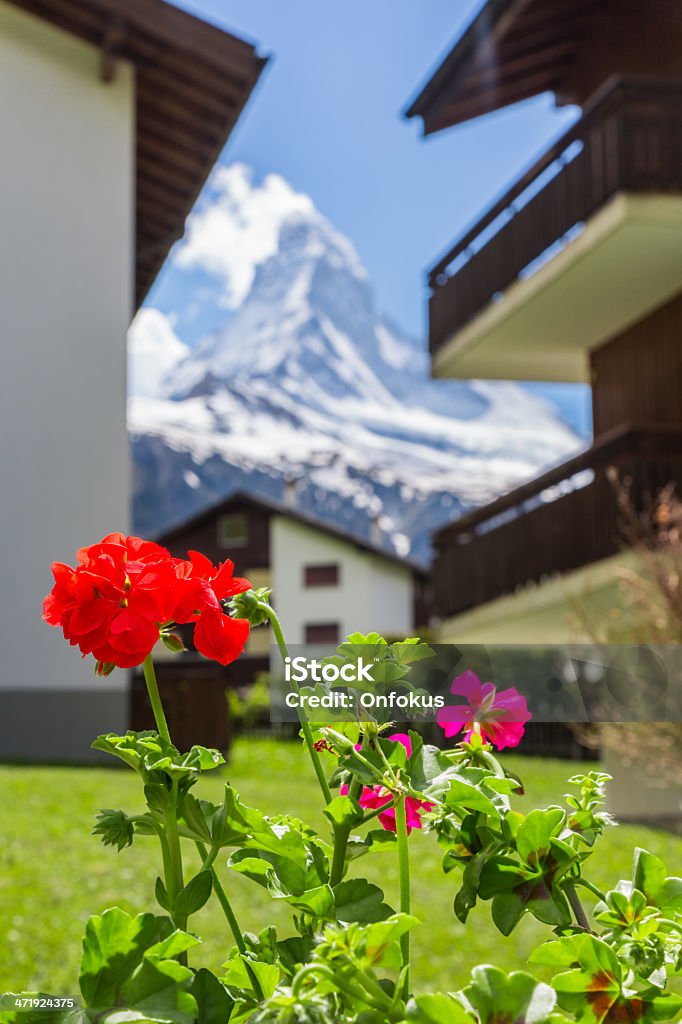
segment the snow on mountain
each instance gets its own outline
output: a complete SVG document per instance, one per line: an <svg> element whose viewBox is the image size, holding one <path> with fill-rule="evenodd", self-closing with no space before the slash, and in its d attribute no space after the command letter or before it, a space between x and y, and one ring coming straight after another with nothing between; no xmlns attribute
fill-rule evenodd
<svg viewBox="0 0 682 1024"><path fill-rule="evenodd" d="M429 380L427 351L388 322L377 310L370 281L352 245L311 204L275 175L254 186L247 168L222 168L212 183L212 203L191 218L187 240L176 258L176 265L223 281L217 318L226 321L190 351L171 344L154 386L133 391L129 404L129 424L136 464L136 518L139 528L156 531L239 488L271 497L280 497L286 480L297 479L301 508L366 536L378 522L388 547L425 560L430 531L473 505L486 500L578 449L582 443L550 402L516 384ZM159 310L145 310L154 338L163 337ZM139 324L133 337L133 367L139 346ZM232 246L244 241L243 265Z"/></svg>

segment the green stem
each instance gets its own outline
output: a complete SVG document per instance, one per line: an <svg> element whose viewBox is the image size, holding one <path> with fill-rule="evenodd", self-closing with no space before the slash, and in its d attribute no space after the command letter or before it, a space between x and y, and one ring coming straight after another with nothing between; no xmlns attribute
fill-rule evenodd
<svg viewBox="0 0 682 1024"><path fill-rule="evenodd" d="M395 801L396 831L398 846L399 877L400 893L400 911L405 914L410 914L410 881L408 840L405 797L402 793ZM403 993L403 998L407 998L409 991L409 975L410 947L409 932L405 932L401 937L400 941L403 963L408 969L405 973Z"/></svg>
<svg viewBox="0 0 682 1024"><path fill-rule="evenodd" d="M202 870L211 870L213 890L223 911L236 945L241 955L257 996L261 1002L264 998L264 994L258 978L246 957L247 951L242 932L229 899L219 879L213 863L215 855L212 849L208 854L205 847L201 842L195 842L195 846L202 860Z"/></svg>
<svg viewBox="0 0 682 1024"><path fill-rule="evenodd" d="M207 853L205 846L197 841L195 845L202 859L202 870L211 870L213 880L213 889L224 913L239 952L245 954L246 948L241 930L229 900L221 884L214 867L211 855Z"/></svg>
<svg viewBox="0 0 682 1024"><path fill-rule="evenodd" d="M143 663L143 671L152 709L159 734L166 742L171 743L170 735L160 696L151 654L149 654L145 659Z"/></svg>
<svg viewBox="0 0 682 1024"><path fill-rule="evenodd" d="M384 804L367 812L363 817L362 824L365 824L377 816L392 808L396 805L396 797L392 798Z"/></svg>
<svg viewBox="0 0 682 1024"><path fill-rule="evenodd" d="M331 803L332 795L318 753L315 749L311 729L303 710L299 707L297 713L309 754L326 804ZM268 615L276 641L283 661L290 656L279 618L273 608L268 603L259 603L259 607ZM295 692L300 692L298 685L293 681Z"/></svg>
<svg viewBox="0 0 682 1024"><path fill-rule="evenodd" d="M181 850L177 822L177 784L173 782L172 799L164 814L165 836L162 846L166 890L172 905L184 886ZM152 657L150 653L143 662L143 671L154 717L160 737L170 745L171 739L159 692ZM177 928L184 930L187 924L186 916L173 914L172 919ZM180 961L186 963L186 954L181 954Z"/></svg>
<svg viewBox="0 0 682 1024"><path fill-rule="evenodd" d="M574 880L574 885L579 885L585 887L602 901L606 903L606 895L597 887L586 879L581 877Z"/></svg>
<svg viewBox="0 0 682 1024"><path fill-rule="evenodd" d="M340 825L334 826L334 845L333 856L330 870L329 883L332 889L342 880L344 872L347 846L351 830L350 826Z"/></svg>
<svg viewBox="0 0 682 1024"><path fill-rule="evenodd" d="M332 888L341 881L344 874L347 845L352 829L345 826L335 826L334 831L334 849L332 863L330 871L330 884ZM350 782L348 789L348 795L357 802L362 794L363 787L360 781L353 777Z"/></svg>
<svg viewBox="0 0 682 1024"><path fill-rule="evenodd" d="M575 916L576 921L580 927L587 931L591 931L589 922L576 891L574 881L567 881L563 886L564 891L568 899Z"/></svg>
<svg viewBox="0 0 682 1024"><path fill-rule="evenodd" d="M174 781L172 788L173 799L165 811L164 818L170 865L170 871L166 881L167 891L172 904L184 887L182 857L177 821L177 783ZM184 930L188 924L186 916L172 914L173 920L177 928Z"/></svg>

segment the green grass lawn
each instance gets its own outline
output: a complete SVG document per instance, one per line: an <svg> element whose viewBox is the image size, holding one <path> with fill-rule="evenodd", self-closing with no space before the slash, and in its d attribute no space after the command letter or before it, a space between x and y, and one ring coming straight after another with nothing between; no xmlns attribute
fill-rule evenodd
<svg viewBox="0 0 682 1024"><path fill-rule="evenodd" d="M88 916L116 903L130 912L157 911L152 890L159 870L157 842L141 837L120 854L89 834L97 808L120 808L132 813L142 811L139 781L133 773L113 768L0 767L0 991L44 989L59 994L76 993L82 931ZM509 969L523 967L530 950L549 930L525 918L511 939L503 939L491 924L488 904L478 907L464 928L453 915L452 902L458 883L458 872L444 877L435 840L414 831L411 840L414 912L423 923L414 933L415 987L453 988L464 982L473 964L490 961ZM270 813L291 812L325 832L314 776L302 749L295 743L248 739L237 743L227 775L246 801ZM633 847L640 844L663 858L671 872L679 873L682 839L645 827L623 826L609 831L594 858L593 880L604 889L629 874ZM255 884L225 868L218 862L243 929L253 931L275 922L282 936L292 933L288 913ZM509 757L504 761L526 781L526 795L518 800L519 810L560 801L568 778L581 767L570 762ZM205 942L192 956L194 964L219 967L231 946L220 911L206 908L191 921ZM353 869L380 883L393 906L398 902L398 880L394 854L385 851L359 860ZM215 772L200 783L197 792L218 801L225 776Z"/></svg>

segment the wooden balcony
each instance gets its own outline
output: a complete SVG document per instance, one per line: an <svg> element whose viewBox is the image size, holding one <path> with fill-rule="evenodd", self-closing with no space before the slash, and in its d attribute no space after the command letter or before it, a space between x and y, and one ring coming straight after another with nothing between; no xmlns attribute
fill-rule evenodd
<svg viewBox="0 0 682 1024"><path fill-rule="evenodd" d="M444 620L467 610L615 554L623 548L622 529L611 470L615 470L620 480L630 482L632 501L637 509L646 509L654 496L671 481L682 488L682 430L628 427L606 436L582 454L449 525L434 536L434 612Z"/></svg>
<svg viewBox="0 0 682 1024"><path fill-rule="evenodd" d="M583 115L456 244L430 272L429 337L436 372L459 376L520 377L553 341L539 342L519 373L514 373L513 354L504 349L522 348L535 323L545 339L552 333L550 318L559 316L560 296L545 296L541 326L539 309L514 331L510 323L489 342L475 335L477 318L485 311L504 306L511 286L540 275L563 250L577 243L591 220L617 196L637 197L639 213L645 197L667 197L665 210L657 209L660 244L650 235L629 236L629 251L623 235L591 270L588 279L608 278L614 252L624 255L625 268L612 287L620 286L621 306L625 311L631 290L626 274L631 272L641 294L632 300L655 307L681 286L679 232L670 231L682 190L682 81L642 79L612 79L586 104ZM584 275L572 294L562 296L564 307L579 315L586 279ZM641 284L647 273L647 259L641 252L644 245L653 264L660 257L648 287ZM600 321L599 308L590 308L591 321L609 334L610 320ZM535 379L562 379L560 373L543 375L540 369ZM617 305L607 293L601 303L607 310ZM471 364L460 373L456 365L463 355ZM566 337L557 333L556 348L568 345ZM625 314L631 320L643 311L637 306ZM578 254L585 263L585 239ZM610 284L606 279L600 283L605 294ZM582 333L582 325L575 323L577 336Z"/></svg>

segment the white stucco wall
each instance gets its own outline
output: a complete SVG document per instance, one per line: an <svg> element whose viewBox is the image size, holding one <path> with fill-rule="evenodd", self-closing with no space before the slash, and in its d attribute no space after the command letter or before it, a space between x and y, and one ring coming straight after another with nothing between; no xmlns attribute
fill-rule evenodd
<svg viewBox="0 0 682 1024"><path fill-rule="evenodd" d="M282 515L271 518L271 554L273 599L290 644L303 644L306 623L339 623L341 638L354 631L409 635L413 627L413 583L410 569L360 549L352 544ZM335 587L304 587L304 566L331 563L339 565L339 583Z"/></svg>
<svg viewBox="0 0 682 1024"><path fill-rule="evenodd" d="M41 601L51 584L50 564L54 559L72 563L76 549L115 529L127 530L129 513L128 449L125 424L125 335L132 308L134 159L134 76L131 67L121 63L112 85L100 81L101 52L0 0L0 314L2 357L0 380L0 573L0 691L96 689L122 693L127 684L123 672L95 682L90 658L83 661L41 618Z"/></svg>

